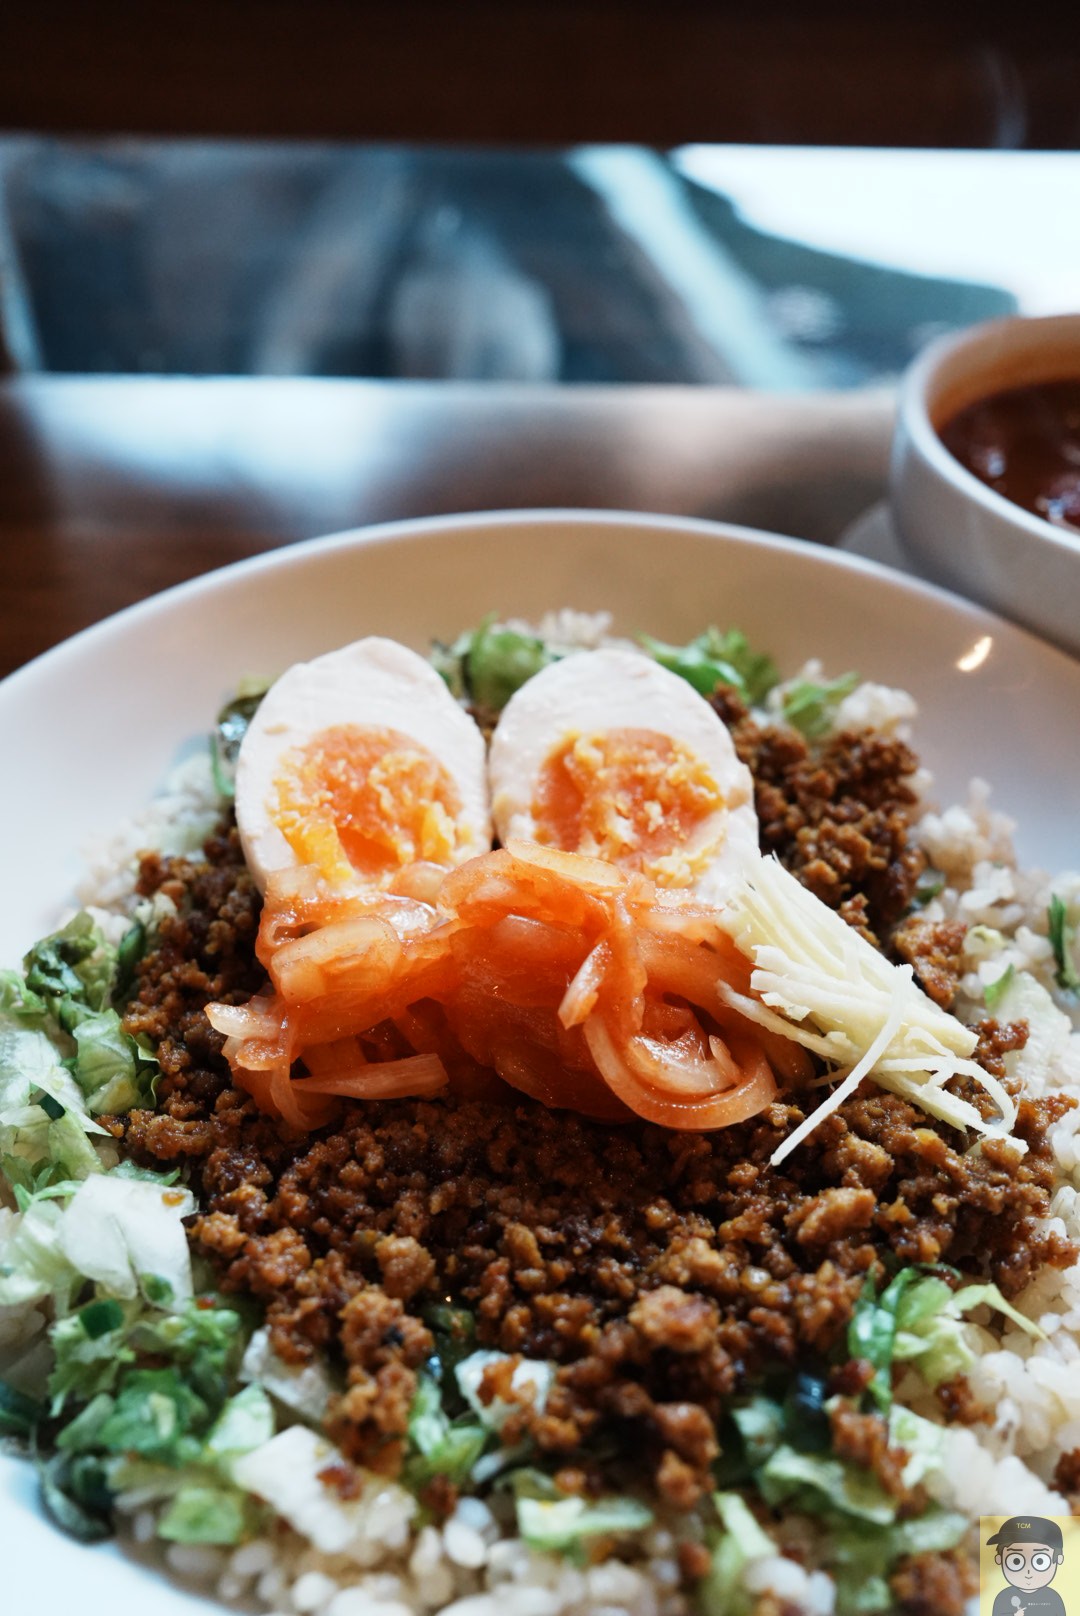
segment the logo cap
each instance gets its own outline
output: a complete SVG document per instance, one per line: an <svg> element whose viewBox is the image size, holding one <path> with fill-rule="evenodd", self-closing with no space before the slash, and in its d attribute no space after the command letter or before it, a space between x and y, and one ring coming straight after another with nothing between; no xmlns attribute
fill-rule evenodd
<svg viewBox="0 0 1080 1616"><path fill-rule="evenodd" d="M1059 1555L1063 1552L1063 1540L1060 1526L1056 1522L1040 1517L1012 1517L996 1533L987 1540L988 1544L1004 1546L1013 1543L1035 1542L1047 1545Z"/></svg>

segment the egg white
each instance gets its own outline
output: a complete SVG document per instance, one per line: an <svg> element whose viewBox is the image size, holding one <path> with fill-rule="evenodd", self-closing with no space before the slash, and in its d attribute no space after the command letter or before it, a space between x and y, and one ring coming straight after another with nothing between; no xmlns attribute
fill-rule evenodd
<svg viewBox="0 0 1080 1616"><path fill-rule="evenodd" d="M738 758L728 730L711 706L687 682L637 651L612 648L573 654L541 671L516 692L502 713L491 742L488 765L493 817L498 838L537 840L539 831L533 803L544 766L572 737L628 729L655 731L682 745L709 770L724 801L679 845L673 840L671 854L684 855L696 866L692 879L669 884L717 904L758 853L758 828L751 773Z"/></svg>
<svg viewBox="0 0 1080 1616"><path fill-rule="evenodd" d="M452 780L461 802L453 864L491 849L491 825L483 738L473 719L457 704L440 676L424 658L393 640L371 636L288 669L268 691L248 728L239 753L236 776L236 814L245 858L261 891L272 872L297 866L298 858L272 817L277 784L286 754L311 742L322 731L343 725L390 729L405 735L433 756Z"/></svg>

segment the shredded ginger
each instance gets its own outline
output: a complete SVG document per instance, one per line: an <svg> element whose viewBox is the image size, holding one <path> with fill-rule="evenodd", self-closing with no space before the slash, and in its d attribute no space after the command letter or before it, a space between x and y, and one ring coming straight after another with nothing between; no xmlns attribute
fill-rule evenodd
<svg viewBox="0 0 1080 1616"><path fill-rule="evenodd" d="M726 923L734 942L755 961L751 984L760 1001L721 985L721 994L731 1006L769 1030L787 1036L835 1066L829 1080L842 1079L823 1102L778 1147L771 1158L774 1164L783 1160L872 1073L874 1080L944 1122L994 1138L1009 1138L1021 1154L1027 1145L1012 1136L1017 1107L1002 1085L971 1058L977 1042L975 1033L934 1003L915 983L911 965L893 965L772 858L757 861L731 896ZM958 1075L973 1078L984 1088L998 1109L998 1118L987 1121L972 1103L948 1091L946 1084Z"/></svg>

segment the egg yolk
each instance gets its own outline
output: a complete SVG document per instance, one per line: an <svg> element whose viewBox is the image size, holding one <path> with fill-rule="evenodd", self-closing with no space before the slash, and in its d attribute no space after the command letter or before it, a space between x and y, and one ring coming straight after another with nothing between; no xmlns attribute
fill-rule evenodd
<svg viewBox="0 0 1080 1616"><path fill-rule="evenodd" d="M406 735L391 729L343 725L324 730L303 746L287 752L273 786L276 799L270 815L301 863L316 865L328 879L341 883L360 877L377 883L415 860L449 864L457 844L461 802L451 777L433 755Z"/></svg>
<svg viewBox="0 0 1080 1616"><path fill-rule="evenodd" d="M549 756L540 773L532 807L537 842L602 858L618 865L642 871L663 887L688 886L710 859L723 832L722 820L714 837L701 836L707 821L727 804L709 768L685 745L658 731L619 728L605 733L572 736Z"/></svg>

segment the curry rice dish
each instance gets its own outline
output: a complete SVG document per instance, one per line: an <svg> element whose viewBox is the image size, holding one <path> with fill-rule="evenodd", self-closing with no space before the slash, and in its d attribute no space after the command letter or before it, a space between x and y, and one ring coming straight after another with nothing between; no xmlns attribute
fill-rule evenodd
<svg viewBox="0 0 1080 1616"><path fill-rule="evenodd" d="M987 1124L982 1138L872 1080L859 1082L788 1155L782 1143L829 1094L820 1057L791 1062L769 1101L725 1127L662 1126L618 1103L613 1118L548 1106L472 1060L435 1092L343 1100L331 1080L313 1129L295 1127L245 1088L232 1043L207 1020L206 1007L266 1006L266 969L255 953L264 901L228 804L199 852L143 851L128 909L153 917L120 1007L123 1033L157 1061L150 1102L98 1114L121 1157L149 1174L176 1174L198 1204L185 1221L202 1312L238 1307L244 1324L207 1418L189 1417L190 1450L119 1459L107 1436L126 1395L123 1377L70 1385L84 1422L95 1397L112 1400L99 1434L68 1445L61 1490L94 1513L72 1480L71 1455L96 1462L104 1485L97 1505L146 1540L175 1507L160 1473L194 1463L206 1486L249 1495L237 1533L164 1531L169 1565L231 1597L253 1593L268 1608L369 1616L460 1606L460 1616L482 1616L499 1601L524 1616L583 1610L757 1612L898 1609L958 1613L975 1589L970 1516L1025 1508L1062 1513L1080 1490L1080 1396L1061 1402L1059 1368L1079 1358L1073 1085L1080 1077L1065 1019L1075 877L1039 913L1040 879L1009 871L1004 829L980 800L940 816L927 808L903 694L810 671L785 685L740 639L651 650L707 700L750 778L759 844L849 928L971 1027L975 1064L1010 1097L1016 1113L1008 1137L995 1133L992 1097L962 1068L949 1085ZM562 620L543 638L484 626L470 644L442 652L442 672L489 735L506 693L498 684L499 649L548 665L575 636ZM208 1479L208 1422L262 1384L275 1411L256 1446ZM261 1478L257 1456L293 1433L316 1472L314 1505ZM411 1024L396 1016L363 1032L369 1070L417 1058ZM141 1351L135 1318L147 1289L112 1325L135 1373L164 1371L169 1353ZM100 1279L93 1298L44 1299L43 1312L104 1306ZM315 1521L322 1504L353 1522L349 1532ZM1025 1082L1034 1024L1043 1081ZM380 1496L388 1523L378 1544L369 1529Z"/></svg>

